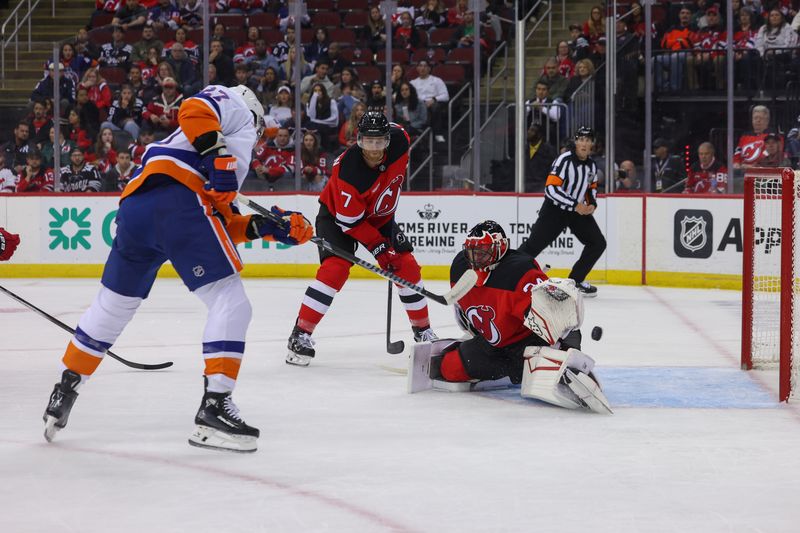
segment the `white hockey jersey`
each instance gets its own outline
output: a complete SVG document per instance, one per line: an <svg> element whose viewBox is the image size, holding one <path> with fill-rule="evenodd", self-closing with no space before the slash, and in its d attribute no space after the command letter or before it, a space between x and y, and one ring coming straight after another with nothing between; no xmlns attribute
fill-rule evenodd
<svg viewBox="0 0 800 533"><path fill-rule="evenodd" d="M210 131L220 131L225 138L228 152L237 158L237 176L240 188L248 172L254 147L258 139L253 116L241 96L227 87L216 85L210 85L195 95L185 100L180 108L178 118L179 128L163 140L148 145L142 157L142 165L131 179L122 194L121 199L133 193L152 174L167 174L196 192L201 192L207 179L199 169L202 158L191 143L199 136Z"/></svg>

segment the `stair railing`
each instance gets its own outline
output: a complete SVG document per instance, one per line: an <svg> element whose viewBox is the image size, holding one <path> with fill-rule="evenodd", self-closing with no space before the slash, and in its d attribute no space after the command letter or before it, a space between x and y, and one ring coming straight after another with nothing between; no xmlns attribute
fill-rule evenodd
<svg viewBox="0 0 800 533"><path fill-rule="evenodd" d="M6 49L13 44L14 48L14 69L19 69L19 33L25 26L27 30L27 38L28 52L32 51L32 16L34 11L42 0L23 0L14 8L0 28L0 78L3 88L5 88L6 78ZM55 18L55 0L51 0L52 4L51 16Z"/></svg>

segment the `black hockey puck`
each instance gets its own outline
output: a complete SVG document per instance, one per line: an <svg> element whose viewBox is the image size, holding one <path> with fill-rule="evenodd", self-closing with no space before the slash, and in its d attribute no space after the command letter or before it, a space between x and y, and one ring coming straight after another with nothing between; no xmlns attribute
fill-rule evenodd
<svg viewBox="0 0 800 533"><path fill-rule="evenodd" d="M601 340L603 333L603 329L599 326L594 326L591 332L591 338L596 341L597 341Z"/></svg>

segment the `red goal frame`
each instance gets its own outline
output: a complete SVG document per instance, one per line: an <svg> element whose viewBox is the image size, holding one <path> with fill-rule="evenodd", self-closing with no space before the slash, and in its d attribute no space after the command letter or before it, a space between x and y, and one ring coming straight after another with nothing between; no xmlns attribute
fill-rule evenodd
<svg viewBox="0 0 800 533"><path fill-rule="evenodd" d="M781 221L780 294L779 301L780 316L779 325L779 401L788 401L792 391L792 364L800 364L800 360L794 361L792 350L792 327L793 305L799 305L793 301L794 265L793 246L789 245L795 234L795 223L793 215L795 196L795 171L789 168L753 168L746 172L744 183L744 190L742 300L742 337L741 368L748 371L754 367L752 355L753 327L753 303L755 256L755 212L754 205L756 200L755 185L760 178L781 179L780 197Z"/></svg>

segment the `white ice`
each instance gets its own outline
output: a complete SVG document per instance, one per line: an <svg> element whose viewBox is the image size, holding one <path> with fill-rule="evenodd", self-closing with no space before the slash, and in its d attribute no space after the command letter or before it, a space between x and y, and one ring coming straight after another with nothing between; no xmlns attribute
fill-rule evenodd
<svg viewBox="0 0 800 533"><path fill-rule="evenodd" d="M520 399L516 390L500 394L427 392L406 395L404 376L390 370L405 367L404 356L385 353L386 283L376 280L350 280L315 333L317 357L307 369L284 364L285 344L308 280L245 280L255 312L235 398L246 421L262 430L257 453L242 455L196 449L186 444L202 392L200 337L205 316L203 306L175 279L161 279L113 350L124 358L144 362L175 361L171 370L152 372L132 370L108 358L81 391L67 427L51 445L43 440L41 417L69 335L0 293L0 359L4 371L0 388L0 532L359 532L402 531L433 532L683 532L800 532L800 413L796 405L777 405L775 372L739 372L740 294L726 291L601 286L599 298L587 301L584 351L593 356L616 414L607 416L574 412ZM2 280L3 285L73 326L98 289L97 280ZM432 323L441 337L459 335L449 308L431 302ZM412 340L399 301L395 301L392 339ZM605 335L599 343L587 338L592 325L602 325ZM444 292L445 282L430 282L431 290Z"/></svg>

